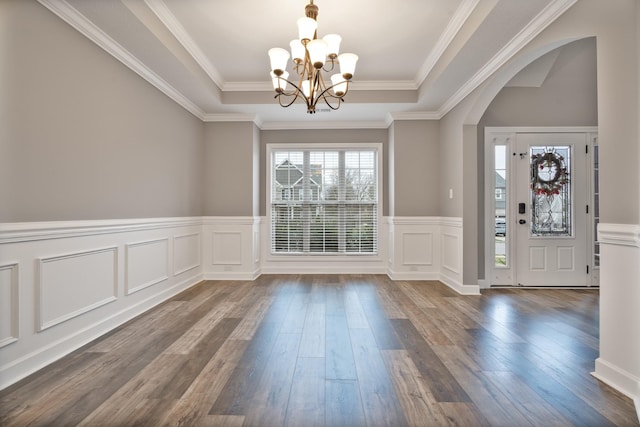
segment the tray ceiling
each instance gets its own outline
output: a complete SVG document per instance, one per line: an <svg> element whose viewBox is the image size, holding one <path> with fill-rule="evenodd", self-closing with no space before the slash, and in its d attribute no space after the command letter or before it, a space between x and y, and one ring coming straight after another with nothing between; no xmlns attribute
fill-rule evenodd
<svg viewBox="0 0 640 427"><path fill-rule="evenodd" d="M343 37L341 52L355 52L360 57L350 92L339 110L308 115L303 105L282 108L276 104L269 77L269 61L267 50L272 47L288 48L289 41L296 37L296 19L304 15L306 0L38 0L45 6L199 118L206 121L229 120L254 120L264 128L387 126L391 117L440 118L487 78L530 40L569 8L577 0L406 0L395 2L380 0L314 0L319 9L318 34L338 33Z"/></svg>

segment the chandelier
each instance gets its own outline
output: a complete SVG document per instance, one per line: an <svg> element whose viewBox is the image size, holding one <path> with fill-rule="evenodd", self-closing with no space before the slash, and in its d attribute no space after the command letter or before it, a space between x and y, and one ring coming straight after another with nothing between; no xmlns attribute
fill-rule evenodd
<svg viewBox="0 0 640 427"><path fill-rule="evenodd" d="M317 38L317 25L318 7L314 4L314 0L310 0L309 4L305 6L305 16L297 21L299 39L290 41L291 55L287 50L280 48L272 48L268 52L270 58L272 83L279 103L282 107L289 107L299 98L307 104L307 112L311 114L316 112L316 105L321 99L333 110L337 110L348 91L350 82L353 76L358 56L352 53L339 54L339 49L342 38L336 34L328 34L321 39ZM298 77L297 85L289 80L289 74L286 70L290 56L293 60L293 67ZM330 86L326 83L322 73L332 73L338 65L341 72L331 75L330 80ZM287 92L287 85L294 87Z"/></svg>

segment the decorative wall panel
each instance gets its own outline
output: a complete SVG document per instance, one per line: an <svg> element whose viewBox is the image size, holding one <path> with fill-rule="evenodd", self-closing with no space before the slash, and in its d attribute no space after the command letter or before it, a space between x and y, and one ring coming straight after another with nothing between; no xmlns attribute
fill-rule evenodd
<svg viewBox="0 0 640 427"><path fill-rule="evenodd" d="M434 240L433 233L402 233L402 265L433 265L433 242Z"/></svg>
<svg viewBox="0 0 640 427"><path fill-rule="evenodd" d="M174 270L174 275L178 275L201 266L201 251L200 232L174 237L173 250L174 258L173 262Z"/></svg>
<svg viewBox="0 0 640 427"><path fill-rule="evenodd" d="M212 257L212 265L242 265L242 232L212 232L212 246L213 250Z"/></svg>
<svg viewBox="0 0 640 427"><path fill-rule="evenodd" d="M162 282L168 279L168 238L159 239L136 243L126 245L126 294L129 295L133 293Z"/></svg>
<svg viewBox="0 0 640 427"><path fill-rule="evenodd" d="M442 267L454 273L459 274L460 272L460 247L459 236L452 234L442 233Z"/></svg>
<svg viewBox="0 0 640 427"><path fill-rule="evenodd" d="M0 348L17 341L19 337L19 267L17 263L0 266Z"/></svg>
<svg viewBox="0 0 640 427"><path fill-rule="evenodd" d="M43 258L39 258L39 281L37 302L38 306L38 326L41 331L114 301L117 297L117 247L111 247L102 249Z"/></svg>

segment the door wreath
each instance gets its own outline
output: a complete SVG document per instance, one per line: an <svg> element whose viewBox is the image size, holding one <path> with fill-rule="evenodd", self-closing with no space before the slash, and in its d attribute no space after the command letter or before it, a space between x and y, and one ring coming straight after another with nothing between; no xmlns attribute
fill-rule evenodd
<svg viewBox="0 0 640 427"><path fill-rule="evenodd" d="M559 195L563 188L569 181L569 176L564 157L554 152L545 152L541 153L533 154L531 158L531 188L535 195L544 195L548 196Z"/></svg>

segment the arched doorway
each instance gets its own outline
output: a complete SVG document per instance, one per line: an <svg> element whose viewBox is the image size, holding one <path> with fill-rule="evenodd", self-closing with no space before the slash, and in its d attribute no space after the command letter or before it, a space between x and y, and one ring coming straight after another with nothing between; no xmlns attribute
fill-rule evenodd
<svg viewBox="0 0 640 427"><path fill-rule="evenodd" d="M529 133L541 127L567 130L566 127L588 129L592 135L586 136L592 145L597 123L597 98L596 47L595 38L591 37L578 40L574 39L559 41L523 55L498 74L492 80L477 97L467 116L466 124L476 126L477 176L478 207L475 216L477 235L477 274L480 286L519 284L539 286L546 282L556 285L591 285L597 282L592 253L598 249L589 242L588 258L576 262L574 248L563 243L560 253L560 267L566 270L579 268L584 280L580 281L570 280L563 283L548 276L540 280L529 282L504 274L497 279L492 270L498 246L502 245L502 256L514 258L506 261L515 266L518 262L515 251L517 242L508 240L516 237L521 226L513 221L525 221L524 217L516 213L521 208L527 214L526 225L530 224L530 200L520 195L520 203L526 202L526 206L514 205L510 207L509 223L497 223L498 219L506 221L506 216L496 211L497 200L490 210L488 206L497 196L487 197L488 192L497 194L496 181L491 184L486 165L492 165L495 159L486 159L485 146L485 127L508 127L514 129L527 129ZM593 196L582 191L592 192L595 188L581 184L588 175L592 182L592 169L586 170L585 157L592 163L593 150L587 156L582 152L575 152L576 158L573 167L581 166L575 176L583 188L577 189L585 196L575 201L575 191L568 200L573 210L569 215L571 219L580 224L580 238L592 241L595 235L591 227L595 213L593 208L588 215L576 210L579 203L581 209L586 209L586 199L593 207ZM531 256L535 268L540 269L546 259L551 265L559 258L556 249L547 252L539 245L540 239L536 236L537 242ZM510 158L517 151L515 136L508 146ZM528 164L521 167L521 174L529 174ZM510 202L515 202L515 181ZM531 155L517 157L526 158L523 163L529 163ZM474 142L465 140L465 149ZM465 230L469 231L467 217L465 217ZM581 242L579 248L586 247L588 243ZM587 264L589 269L589 281L586 272ZM519 252L522 258L524 252L524 248ZM516 164L512 157L508 162ZM465 242L470 241L465 233ZM558 276L567 276L565 271ZM576 234L572 228L570 235ZM465 260L469 259L467 250Z"/></svg>

